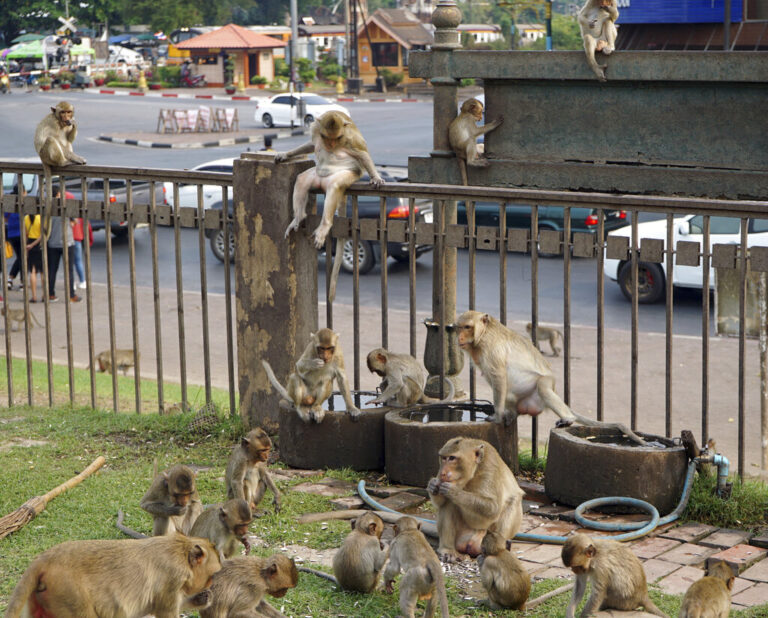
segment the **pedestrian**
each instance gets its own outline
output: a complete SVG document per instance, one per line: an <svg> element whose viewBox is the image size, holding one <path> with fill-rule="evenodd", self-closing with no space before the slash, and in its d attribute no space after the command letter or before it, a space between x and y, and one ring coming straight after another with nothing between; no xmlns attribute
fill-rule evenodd
<svg viewBox="0 0 768 618"><path fill-rule="evenodd" d="M13 289L13 281L19 273L21 269L21 244L20 223L19 214L15 212L5 213L6 235L7 241L11 244L16 258L8 274L7 286L9 290ZM10 194L18 195L19 191L19 185L15 184ZM22 199L26 193L22 183ZM20 289L24 284L20 283Z"/></svg>
<svg viewBox="0 0 768 618"><path fill-rule="evenodd" d="M29 275L29 282L30 302L37 303L37 273L43 273L41 219L40 214L33 217L26 215L24 220L27 237L27 264ZM41 276L41 285L45 284L44 280Z"/></svg>
<svg viewBox="0 0 768 618"><path fill-rule="evenodd" d="M77 287L83 289L87 287L83 261L84 224L82 218L78 218L72 221L72 229L73 237L75 242L74 247L74 266L79 282ZM92 238L92 234L89 223L89 232Z"/></svg>
<svg viewBox="0 0 768 618"><path fill-rule="evenodd" d="M55 292L55 283L59 265L66 245L69 276L69 297L71 302L80 302L81 298L75 293L74 268L74 241L71 224L68 217L50 217L46 232L48 239L47 247L48 261L48 280L49 298L51 302L57 302L58 298ZM60 189L58 184L53 184L53 198L60 198Z"/></svg>

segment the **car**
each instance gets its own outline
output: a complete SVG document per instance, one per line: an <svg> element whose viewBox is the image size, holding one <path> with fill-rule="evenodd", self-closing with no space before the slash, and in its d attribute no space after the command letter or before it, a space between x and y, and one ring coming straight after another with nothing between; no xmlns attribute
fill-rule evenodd
<svg viewBox="0 0 768 618"><path fill-rule="evenodd" d="M233 172L233 165L235 158L223 158L203 163L191 168L190 171L201 171L226 173L231 175ZM192 207L196 208L198 206L197 197L197 184L187 184L179 183L179 202L181 207ZM221 209L222 189L220 185L203 185L203 205L205 209L211 208L215 203L219 203ZM166 204L172 204L174 182L165 182L163 185L164 199Z"/></svg>
<svg viewBox="0 0 768 618"><path fill-rule="evenodd" d="M282 93L257 102L254 118L257 123L261 123L264 127L301 125L308 126L318 117L329 111L337 111L350 115L348 109L316 94L308 93ZM304 105L303 116L299 120L297 103L300 99Z"/></svg>
<svg viewBox="0 0 768 618"><path fill-rule="evenodd" d="M665 296L666 283L666 263L638 262L638 303L655 303ZM730 217L710 216L710 253L713 244L741 244L740 226L740 219ZM690 215L673 219L673 247L680 241L696 242L703 247L703 215ZM619 285L622 292L628 300L632 300L631 277L631 260L606 259L604 263L604 274ZM673 286L702 289L702 266L686 266L675 264L673 271ZM748 222L747 235L747 246L768 246L768 219L749 218ZM667 224L666 219L642 222L638 224L638 239L658 239L665 240L667 235ZM631 237L631 228L627 227L612 232L610 236ZM710 277L709 284L710 289L714 289L714 277Z"/></svg>

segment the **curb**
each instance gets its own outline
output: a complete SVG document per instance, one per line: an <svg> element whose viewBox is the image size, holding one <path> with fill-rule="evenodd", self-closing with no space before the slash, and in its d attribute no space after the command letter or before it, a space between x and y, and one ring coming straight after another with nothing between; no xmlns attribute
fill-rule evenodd
<svg viewBox="0 0 768 618"><path fill-rule="evenodd" d="M271 138L272 140L288 138L305 134L304 129L292 129L270 134L263 134L251 136L245 136L230 138L223 138L219 140L202 142L185 142L177 143L155 142L125 138L118 138L105 135L100 135L97 139L101 141L118 144L149 148L182 149L190 149L216 147L258 142L262 142L267 138Z"/></svg>

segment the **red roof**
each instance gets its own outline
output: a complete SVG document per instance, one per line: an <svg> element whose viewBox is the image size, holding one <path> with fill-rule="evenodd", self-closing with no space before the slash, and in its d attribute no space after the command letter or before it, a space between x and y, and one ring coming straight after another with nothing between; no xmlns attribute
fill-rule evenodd
<svg viewBox="0 0 768 618"><path fill-rule="evenodd" d="M286 43L275 38L254 32L243 27L234 24L230 24L216 30L202 34L179 43L176 47L180 49L206 49L210 48L229 49L243 49L266 48L284 47Z"/></svg>

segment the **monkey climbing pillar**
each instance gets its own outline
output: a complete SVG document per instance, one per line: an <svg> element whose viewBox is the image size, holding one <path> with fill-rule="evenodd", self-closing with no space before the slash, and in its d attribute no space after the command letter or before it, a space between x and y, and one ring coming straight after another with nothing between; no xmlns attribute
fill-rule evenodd
<svg viewBox="0 0 768 618"><path fill-rule="evenodd" d="M294 360L302 352L310 333L316 329L318 320L317 257L309 235L294 232L283 242L284 232L292 218L292 190L297 174L313 165L309 160L302 160L275 164L273 154L245 153L234 164L234 209L236 312L240 414L246 426L277 427L279 417L278 398L268 381L261 360L268 360L279 380L284 383Z"/></svg>

